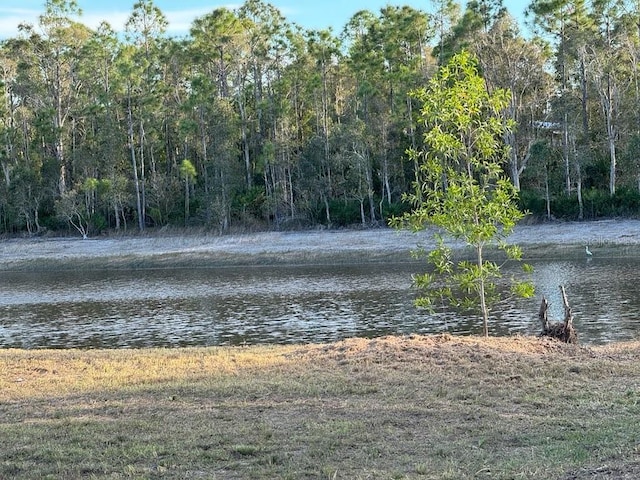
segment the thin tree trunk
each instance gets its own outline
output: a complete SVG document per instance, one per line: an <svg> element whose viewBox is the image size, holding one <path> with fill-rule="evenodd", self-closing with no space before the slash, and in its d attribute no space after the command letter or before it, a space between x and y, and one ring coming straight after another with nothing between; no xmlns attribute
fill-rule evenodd
<svg viewBox="0 0 640 480"><path fill-rule="evenodd" d="M113 208L114 208L115 226L116 231L119 231L121 227L119 212L119 209L117 203L114 203Z"/></svg>
<svg viewBox="0 0 640 480"><path fill-rule="evenodd" d="M146 219L146 175L145 160L144 151L146 140L145 135L144 124L142 120L140 123L140 182L141 204L141 208L143 227Z"/></svg>
<svg viewBox="0 0 640 480"><path fill-rule="evenodd" d="M565 170L565 183L566 191L567 195L570 195L572 190L571 186L570 163L569 142L568 119L568 115L566 112L564 115L562 127L563 131L562 143L563 151L563 155Z"/></svg>
<svg viewBox="0 0 640 480"><path fill-rule="evenodd" d="M252 176L250 156L248 136L247 126L247 122L246 109L243 100L240 98L238 102L241 120L241 133L243 150L243 154L245 166L247 187L249 189L251 189L253 183L252 180Z"/></svg>
<svg viewBox="0 0 640 480"><path fill-rule="evenodd" d="M132 109L130 96L129 95L127 108L128 124L129 143L133 174L136 199L136 204L139 230L144 231L144 218L143 214L139 180L137 162L135 150Z"/></svg>
<svg viewBox="0 0 640 480"><path fill-rule="evenodd" d="M188 224L189 212L189 182L187 178L185 178L185 207L184 205L185 211L185 220L184 218L185 224L185 228Z"/></svg>
<svg viewBox="0 0 640 480"><path fill-rule="evenodd" d="M576 189L577 197L579 208L579 212L578 217L580 220L584 218L584 206L582 194L582 187L581 164L580 156L577 150L575 138L573 136L571 139L571 148L572 154L575 160L576 172Z"/></svg>
<svg viewBox="0 0 640 480"><path fill-rule="evenodd" d="M479 296L481 309L483 317L483 332L485 337L488 337L489 333L488 328L488 307L486 301L485 286L484 275L483 252L482 245L478 245L476 250L477 254L477 262L480 273L479 286Z"/></svg>
<svg viewBox="0 0 640 480"><path fill-rule="evenodd" d="M550 193L549 182L548 169L549 168L545 167L545 200L546 206L547 220L551 220L551 212Z"/></svg>

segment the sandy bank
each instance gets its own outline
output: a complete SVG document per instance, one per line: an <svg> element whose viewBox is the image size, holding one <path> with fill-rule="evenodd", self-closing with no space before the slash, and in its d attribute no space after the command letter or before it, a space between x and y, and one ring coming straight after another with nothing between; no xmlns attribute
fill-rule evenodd
<svg viewBox="0 0 640 480"><path fill-rule="evenodd" d="M186 267L294 263L411 261L410 251L418 245L432 246L431 234L427 232L414 233L389 229L329 231L275 232L223 236L209 235L159 235L97 238L84 240L80 238L26 239L13 239L0 242L1 270L25 269L123 267L144 268L156 268L166 266L182 266ZM536 258L554 256L562 257L584 255L584 245L588 244L594 254L603 256L640 255L640 220L604 220L593 222L562 222L537 225L523 225L518 227L510 239L524 248L525 257Z"/></svg>

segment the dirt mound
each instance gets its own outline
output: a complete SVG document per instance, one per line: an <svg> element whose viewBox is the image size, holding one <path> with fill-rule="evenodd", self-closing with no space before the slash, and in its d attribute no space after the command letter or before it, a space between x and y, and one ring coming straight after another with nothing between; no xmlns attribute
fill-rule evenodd
<svg viewBox="0 0 640 480"><path fill-rule="evenodd" d="M591 349L563 343L553 339L530 337L467 337L444 334L442 335L423 335L389 336L372 339L353 338L326 345L314 345L301 348L295 354L307 358L340 361L364 361L376 363L400 362L405 363L425 361L425 359L452 360L458 361L462 358L488 358L497 357L558 355L574 357L592 357L597 354Z"/></svg>
<svg viewBox="0 0 640 480"><path fill-rule="evenodd" d="M288 354L301 364L313 369L321 365L327 371L349 371L355 380L366 384L388 382L385 388L392 388L397 379L392 372L398 372L411 387L407 391L404 383L400 384L404 392L417 389L421 399L431 392L430 423L438 416L454 411L455 421L466 421L465 404L471 397L475 409L487 408L503 421L499 426L486 424L486 434L497 441L492 453L504 449L517 451L517 442L534 445L533 449L542 449L537 442L547 442L549 438L578 438L573 440L564 440L556 445L559 450L571 441L580 446L587 444L593 456L577 469L567 456L567 466L540 478L556 478L562 480L623 480L640 478L640 464L635 457L625 461L624 454L614 457L603 447L594 448L602 438L624 445L624 438L634 438L632 434L620 433L620 416L624 416L626 407L636 412L636 392L633 387L637 377L637 360L640 356L640 342L630 342L594 347L567 344L554 339L518 336L510 337L461 337L446 335L422 335L390 336L372 339L355 338L324 345L303 346ZM617 404L617 412L604 412L603 407ZM585 435L570 432L572 428L585 429ZM447 398L442 404L438 403L438 394ZM563 410L562 405L569 405L569 410ZM570 448L560 455L569 455Z"/></svg>

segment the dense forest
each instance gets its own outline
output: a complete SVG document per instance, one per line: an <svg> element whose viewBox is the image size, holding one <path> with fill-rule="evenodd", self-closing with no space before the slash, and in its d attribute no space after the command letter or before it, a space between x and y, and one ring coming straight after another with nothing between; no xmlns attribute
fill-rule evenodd
<svg viewBox="0 0 640 480"><path fill-rule="evenodd" d="M405 152L422 144L419 104L414 95L454 54L464 49L473 54L489 89L508 88L512 97L504 113L516 126L502 139L511 149L505 172L518 190L522 208L539 218L585 218L636 214L640 204L640 6L639 0L532 0L526 11L527 35L498 0L471 0L463 7L451 0L428 0L429 12L406 6L387 6L378 11L357 11L340 32L305 29L288 21L277 8L261 0L248 0L236 9L219 8L193 21L189 34L176 39L167 35L167 19L151 0L141 0L134 4L124 32L116 32L107 22L92 30L82 23L82 13L74 0L47 0L36 24L21 24L17 36L0 42L0 166L0 233L38 234L74 230L85 236L113 230L134 231L166 226L200 227L222 232L240 229L285 229L311 226L380 225L409 207L401 200L413 187L416 167Z"/></svg>

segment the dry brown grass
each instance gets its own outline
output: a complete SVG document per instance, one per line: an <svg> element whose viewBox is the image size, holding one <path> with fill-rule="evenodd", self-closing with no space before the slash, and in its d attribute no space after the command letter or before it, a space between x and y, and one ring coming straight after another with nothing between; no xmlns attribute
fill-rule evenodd
<svg viewBox="0 0 640 480"><path fill-rule="evenodd" d="M640 473L640 426L636 421L640 412L640 342L593 348L583 348L535 338L474 338L443 335L353 339L326 345L271 347L90 351L0 351L0 478L174 478L463 479L569 479L637 478Z"/></svg>
<svg viewBox="0 0 640 480"><path fill-rule="evenodd" d="M208 376L212 378L232 375L246 369L266 369L287 362L284 355L295 347L222 348L215 348L90 350L18 350L12 349L0 350L0 402L22 399L48 398L52 396L78 393L89 394L94 391L109 391L162 383L183 382Z"/></svg>

